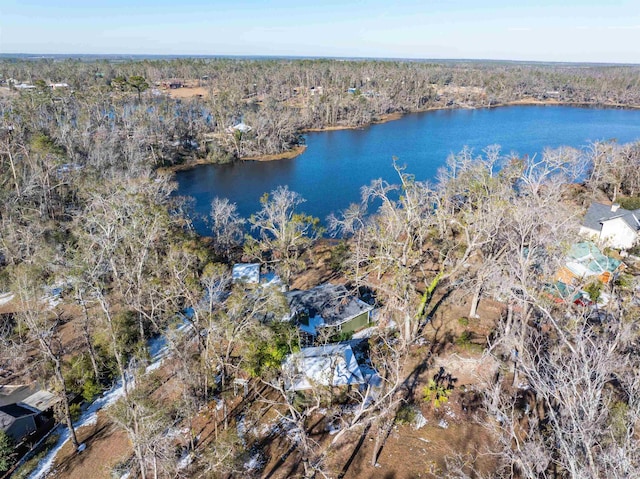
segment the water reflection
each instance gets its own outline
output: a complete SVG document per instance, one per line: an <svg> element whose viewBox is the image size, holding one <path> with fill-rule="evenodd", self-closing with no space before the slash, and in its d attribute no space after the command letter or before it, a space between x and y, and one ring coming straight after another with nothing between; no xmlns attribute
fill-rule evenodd
<svg viewBox="0 0 640 479"><path fill-rule="evenodd" d="M240 214L246 217L259 209L259 200L263 193L284 184L308 200L302 207L302 211L324 219L331 213L360 200L360 187L379 177L396 182L391 159L396 156L418 180L433 180L449 154L458 152L465 146L472 147L478 153L490 144L500 144L504 153L516 152L522 155L537 155L546 147L570 146L581 147L590 141L617 138L621 143L640 139L640 110L543 107L516 107L476 110L445 110L409 115L399 120L363 129L309 133L306 137L307 149L299 158L267 162L241 162L230 165L207 165L177 173L176 178L179 184L178 194L194 197L196 210L202 214L207 214L214 196L226 197L237 204ZM198 222L198 231L206 234L204 223Z"/></svg>

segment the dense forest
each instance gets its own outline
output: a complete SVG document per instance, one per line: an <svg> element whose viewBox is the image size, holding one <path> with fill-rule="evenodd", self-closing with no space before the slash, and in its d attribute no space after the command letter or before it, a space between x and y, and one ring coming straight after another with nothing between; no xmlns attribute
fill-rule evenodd
<svg viewBox="0 0 640 479"><path fill-rule="evenodd" d="M242 157L282 153L300 142L300 130L338 126L355 127L383 120L391 115L437 108L464 108L487 107L517 102L558 102L591 105L640 106L638 67L609 66L548 66L540 65L461 63L434 64L413 62L337 61L322 60L296 61L184 60L113 63L68 61L3 61L2 78L5 84L40 86L67 84L69 88L57 88L48 95L29 95L19 101L4 101L2 114L9 109L19 116L22 110L43 109L40 130L65 147L74 162L81 156L84 161L92 150L97 157L114 148L108 142L118 141L119 150L131 152L127 162L140 167L173 164L194 156L220 162ZM168 85L192 87L193 95L174 99L162 89ZM250 126L252 131L235 130L233 135L228 134L229 128L242 122ZM53 125L64 118L77 134Z"/></svg>
<svg viewBox="0 0 640 479"><path fill-rule="evenodd" d="M65 430L70 442L60 452L51 477L87 477L87 468L98 477L376 477L381 471L414 477L623 478L636 476L639 462L640 378L636 249L601 248L618 267L612 278L577 277L565 283L557 278L573 245L582 241L578 233L583 212L594 201L619 203L630 211L640 206L640 144L594 143L584 150L560 147L532 160L502 154L495 145L479 154L464 150L450 157L434 185L416 181L405 167L396 164L397 182L376 181L362 188L362 200L329 220L327 240L318 219L304 214L302 197L284 186L266 193L256 214L242 219L231 202L219 197L211 205L209 237L195 235L189 199L175 196L170 167L200 161L223 162L286 152L301 144L304 129L362 126L400 114L436 108L475 108L534 102L640 107L640 67L446 62L442 63L316 60L178 60L162 61L0 61L0 289L9 300L0 305L0 386L36 383L56 396L54 439L43 442L19 465L16 440L0 430L0 469L24 478ZM364 307L375 311L365 335L327 326L308 333L314 315L293 315L290 291L312 288L326 282L341 286ZM310 347L337 348L352 351L362 367L358 385L316 380L297 390L300 372L295 364ZM400 465L384 454L426 427L434 435ZM106 391L114 400L99 413L99 434L78 426L78 417ZM280 280L264 284L233 277L232 265L255 264ZM449 442L439 450L424 450L442 437ZM375 215L365 214L370 203L381 205Z"/></svg>

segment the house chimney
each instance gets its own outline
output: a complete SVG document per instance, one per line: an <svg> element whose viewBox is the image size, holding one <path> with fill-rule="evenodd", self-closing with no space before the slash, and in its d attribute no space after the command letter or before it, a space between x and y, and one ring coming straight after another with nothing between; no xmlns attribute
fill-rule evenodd
<svg viewBox="0 0 640 479"><path fill-rule="evenodd" d="M611 206L611 212L615 212L620 208L620 204L618 203L613 203Z"/></svg>

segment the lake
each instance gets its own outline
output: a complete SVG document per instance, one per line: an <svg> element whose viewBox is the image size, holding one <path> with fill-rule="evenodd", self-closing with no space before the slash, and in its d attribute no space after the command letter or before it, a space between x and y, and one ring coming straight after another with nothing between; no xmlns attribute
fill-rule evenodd
<svg viewBox="0 0 640 479"><path fill-rule="evenodd" d="M207 215L214 196L225 197L236 203L241 216L247 217L258 210L260 197L280 185L287 185L306 199L300 210L324 220L330 213L346 208L349 204L360 200L360 187L379 177L396 183L397 176L392 167L392 158L397 156L399 164L407 164L406 172L414 174L417 180L432 180L450 154L460 152L466 145L479 154L487 145L500 144L504 154L512 152L524 155L540 154L545 147L571 146L584 147L590 141L615 139L622 144L640 139L640 110L607 109L558 106L515 106L490 109L466 110L441 110L407 115L398 120L361 129L317 132L305 134L307 150L297 158L266 162L248 161L225 165L203 165L176 173L179 194L195 198L195 211L201 215ZM203 221L195 220L195 227L200 234L207 235L208 231Z"/></svg>

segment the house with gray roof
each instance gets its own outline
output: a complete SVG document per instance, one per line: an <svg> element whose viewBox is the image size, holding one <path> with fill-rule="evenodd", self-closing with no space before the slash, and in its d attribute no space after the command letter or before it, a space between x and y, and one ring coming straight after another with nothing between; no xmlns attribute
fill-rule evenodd
<svg viewBox="0 0 640 479"><path fill-rule="evenodd" d="M353 332L366 327L372 322L371 313L374 307L351 295L345 286L326 283L307 290L295 290L284 293L291 313L285 319L296 321L300 330L312 336L317 336L319 328L333 328L338 332Z"/></svg>
<svg viewBox="0 0 640 479"><path fill-rule="evenodd" d="M33 432L37 429L35 417L39 414L39 412L17 404L12 404L0 407L0 430L4 431L9 436L17 443L21 441L24 437Z"/></svg>
<svg viewBox="0 0 640 479"><path fill-rule="evenodd" d="M607 246L618 249L628 249L634 246L638 242L640 231L640 209L636 210L629 210L622 208L618 204L608 205L600 203L592 203L585 216L580 229L580 234Z"/></svg>
<svg viewBox="0 0 640 479"><path fill-rule="evenodd" d="M0 407L21 402L38 391L38 387L35 385L2 385L0 388Z"/></svg>

